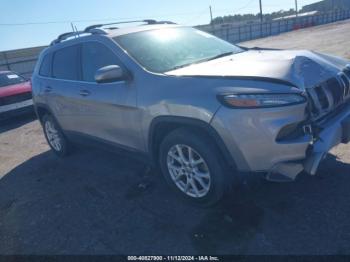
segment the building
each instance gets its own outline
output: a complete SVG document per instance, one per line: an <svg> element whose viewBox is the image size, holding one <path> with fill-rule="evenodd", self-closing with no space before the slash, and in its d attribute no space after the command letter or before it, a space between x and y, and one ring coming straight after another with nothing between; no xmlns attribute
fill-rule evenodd
<svg viewBox="0 0 350 262"><path fill-rule="evenodd" d="M322 12L326 12L339 9L344 10L350 9L350 0L325 0L303 6L303 8L299 11L303 12L318 11Z"/></svg>

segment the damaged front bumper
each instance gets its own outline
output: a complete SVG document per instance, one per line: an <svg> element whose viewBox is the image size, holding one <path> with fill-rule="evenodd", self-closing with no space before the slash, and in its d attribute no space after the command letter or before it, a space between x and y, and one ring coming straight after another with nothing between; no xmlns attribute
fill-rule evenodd
<svg viewBox="0 0 350 262"><path fill-rule="evenodd" d="M286 181L293 181L300 172L304 171L313 175L315 174L321 161L329 150L340 143L347 143L350 139L350 103L349 103L341 108L334 110L333 115L322 121L315 121L311 124L312 128L304 128L310 125L305 125L306 113L306 105L299 105L277 108L245 110L236 110L233 112L223 107L218 111L211 124L217 131L225 143L234 160L238 171L245 173L257 172L266 174L266 179L279 182ZM289 134L279 139L280 136L285 127L292 126L297 123L302 131L298 133L294 136Z"/></svg>
<svg viewBox="0 0 350 262"><path fill-rule="evenodd" d="M306 158L302 160L298 161L284 162L278 163L267 173L266 178L272 181L290 181L295 179L297 175L303 171L311 175L315 175L321 162L332 148L341 143L348 143L350 140L350 103L334 116L317 124L317 134L310 128L308 133L312 138L306 152Z"/></svg>
<svg viewBox="0 0 350 262"><path fill-rule="evenodd" d="M341 143L348 143L350 140L350 105L347 105L342 111L332 118L324 122L319 124L320 131L317 137L317 139L310 147L307 158L304 163L304 168L306 172L312 175L316 174L318 167L321 161L330 150L335 146Z"/></svg>

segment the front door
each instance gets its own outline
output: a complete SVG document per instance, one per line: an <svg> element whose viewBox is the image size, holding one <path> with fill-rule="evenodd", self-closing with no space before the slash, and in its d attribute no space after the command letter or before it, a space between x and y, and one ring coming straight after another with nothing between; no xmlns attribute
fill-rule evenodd
<svg viewBox="0 0 350 262"><path fill-rule="evenodd" d="M79 84L77 92L78 98L76 102L79 106L79 114L77 115L78 131L90 136L131 148L138 148L140 145L140 113L136 106L136 89L130 80L125 80L108 83L96 83L95 78L95 73L99 68L110 65L118 65L126 70L123 66L115 53L102 43L95 41L83 43L81 47L81 81Z"/></svg>

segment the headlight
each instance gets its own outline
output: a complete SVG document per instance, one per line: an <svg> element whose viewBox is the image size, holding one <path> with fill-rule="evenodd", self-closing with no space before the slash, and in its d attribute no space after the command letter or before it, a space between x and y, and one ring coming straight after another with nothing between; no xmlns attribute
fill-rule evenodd
<svg viewBox="0 0 350 262"><path fill-rule="evenodd" d="M227 106L237 108L249 108L270 107L275 107L291 105L298 104L306 102L306 98L304 96L297 94L228 94L226 95L219 95L218 97L221 103Z"/></svg>

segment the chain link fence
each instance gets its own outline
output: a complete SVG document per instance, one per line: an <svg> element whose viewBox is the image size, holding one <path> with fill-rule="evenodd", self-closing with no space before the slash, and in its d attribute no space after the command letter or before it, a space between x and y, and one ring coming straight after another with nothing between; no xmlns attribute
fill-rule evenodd
<svg viewBox="0 0 350 262"><path fill-rule="evenodd" d="M210 25L196 27L213 34L232 43L237 43L278 34L302 28L310 27L348 19L350 18L350 10L336 10L338 11L317 14L308 16L301 16L292 18L275 20L269 22L259 23L252 23L236 26L229 24L210 26ZM33 71L38 55L46 47L35 47L31 48L7 51L0 52L0 71L5 70L9 70L17 72L27 77L30 77Z"/></svg>
<svg viewBox="0 0 350 262"><path fill-rule="evenodd" d="M299 29L309 27L330 23L343 20L350 18L350 10L337 10L333 12L320 13L313 15L295 17L283 19L273 20L269 22L257 23L258 22L241 25L224 24L220 25L204 26L200 26L196 28L201 29L228 41L232 43L237 43L241 42L274 35Z"/></svg>
<svg viewBox="0 0 350 262"><path fill-rule="evenodd" d="M6 51L0 52L0 71L14 71L26 77L30 77L33 71L39 54L43 49L45 47L33 47L35 48L20 49L16 50Z"/></svg>

